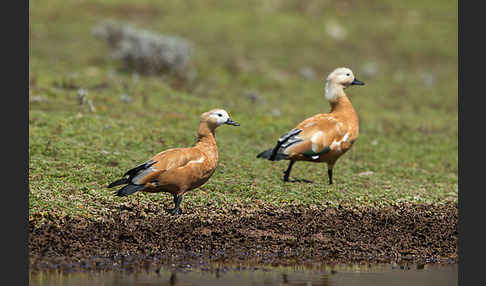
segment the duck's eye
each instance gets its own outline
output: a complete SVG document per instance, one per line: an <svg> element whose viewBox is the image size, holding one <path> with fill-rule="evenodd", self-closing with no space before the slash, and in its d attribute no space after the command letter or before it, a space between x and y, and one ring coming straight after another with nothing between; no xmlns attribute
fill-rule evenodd
<svg viewBox="0 0 486 286"><path fill-rule="evenodd" d="M222 114L216 114L220 117L222 117Z"/></svg>
<svg viewBox="0 0 486 286"><path fill-rule="evenodd" d="M347 73L346 76L350 76L350 73Z"/></svg>

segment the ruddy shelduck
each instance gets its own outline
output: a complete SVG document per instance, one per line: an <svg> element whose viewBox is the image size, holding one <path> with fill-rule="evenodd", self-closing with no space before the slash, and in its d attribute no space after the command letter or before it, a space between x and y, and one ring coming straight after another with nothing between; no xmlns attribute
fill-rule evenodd
<svg viewBox="0 0 486 286"><path fill-rule="evenodd" d="M126 172L121 179L113 182L107 187L111 188L120 185L127 184L114 194L120 196L124 196L132 194L138 191L158 193L156 192L167 192L173 195L175 207L169 212L174 215L183 213L180 207L183 194L200 186L207 182L214 172L218 163L218 151L215 139L215 129L224 124L239 126L240 124L232 120L226 111L222 109L215 109L210 111L203 113L200 118L197 143L193 147L187 148L175 148L166 150L157 154L147 161Z"/></svg>
<svg viewBox="0 0 486 286"><path fill-rule="evenodd" d="M296 161L322 162L326 162L328 166L329 185L333 183L332 178L333 168L337 160L352 147L359 134L359 124L357 115L350 101L343 90L351 85L364 85L364 83L356 79L352 71L348 68L341 67L336 69L328 75L325 90L325 96L331 105L331 109L330 113L317 114L303 121L287 133L279 138L275 147L267 150L257 155L257 158L265 158L272 161L285 160L290 160L287 170L284 173L283 181L288 181L292 167Z"/></svg>

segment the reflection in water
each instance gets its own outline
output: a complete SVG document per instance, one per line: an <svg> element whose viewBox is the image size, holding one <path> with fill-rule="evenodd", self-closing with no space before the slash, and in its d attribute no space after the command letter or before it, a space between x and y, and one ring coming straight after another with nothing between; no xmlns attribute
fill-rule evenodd
<svg viewBox="0 0 486 286"><path fill-rule="evenodd" d="M424 265L401 267L390 265L376 265L372 266L352 265L305 267L301 266L287 267L268 267L250 268L246 270L232 270L231 266L224 268L217 267L212 271L204 271L196 270L185 272L176 272L161 268L159 271L130 273L118 271L75 273L46 272L30 273L30 285L35 286L88 285L117 286L130 285L187 286L199 285L206 286L212 285L217 286L228 285L235 286L254 285L317 286L359 286L371 285L376 286L394 285L398 286L412 285L416 286L427 285L457 285L457 264L453 265ZM232 269L240 269L236 267Z"/></svg>
<svg viewBox="0 0 486 286"><path fill-rule="evenodd" d="M187 286L194 285L196 284L191 284L183 283L179 282L177 278L177 274L176 272L172 272L170 275L169 284L168 284L166 285L172 286ZM161 285L165 285L167 284L158 284Z"/></svg>
<svg viewBox="0 0 486 286"><path fill-rule="evenodd" d="M176 284L176 274L174 271L172 274L171 272L170 280L170 284L171 286L175 286Z"/></svg>
<svg viewBox="0 0 486 286"><path fill-rule="evenodd" d="M282 283L274 284L276 285L289 286L307 286L309 285L309 281L300 281L290 282L287 273L283 273L282 276ZM329 283L328 276L327 274L322 274L317 285L315 281L310 285L321 286L331 286L334 284Z"/></svg>

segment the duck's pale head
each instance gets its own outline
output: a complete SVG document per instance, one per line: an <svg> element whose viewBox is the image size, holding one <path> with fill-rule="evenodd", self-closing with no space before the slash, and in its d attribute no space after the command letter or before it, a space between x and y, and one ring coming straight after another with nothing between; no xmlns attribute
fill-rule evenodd
<svg viewBox="0 0 486 286"><path fill-rule="evenodd" d="M342 88L343 89L351 85L364 85L364 82L357 79L351 69L343 67L339 67L341 68L337 68L328 75L326 85L326 98L331 101L336 99L338 95L338 89Z"/></svg>
<svg viewBox="0 0 486 286"><path fill-rule="evenodd" d="M364 85L364 83L358 80L354 75L354 74L351 69L343 67L339 67L341 68L337 68L332 72L331 72L327 78L327 82L343 86L343 88L345 88L351 85Z"/></svg>
<svg viewBox="0 0 486 286"><path fill-rule="evenodd" d="M201 117L201 122L207 122L210 127L215 128L219 126L224 124L236 126L240 126L240 125L237 121L232 120L228 113L228 112L223 109L214 109L209 111L202 114Z"/></svg>

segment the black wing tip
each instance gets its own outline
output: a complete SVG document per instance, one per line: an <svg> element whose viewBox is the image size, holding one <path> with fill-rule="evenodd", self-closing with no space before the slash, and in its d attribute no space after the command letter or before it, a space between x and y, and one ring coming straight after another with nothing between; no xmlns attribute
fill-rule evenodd
<svg viewBox="0 0 486 286"><path fill-rule="evenodd" d="M114 195L120 197L126 196L126 194L124 194L121 192L119 191L121 190L114 192Z"/></svg>
<svg viewBox="0 0 486 286"><path fill-rule="evenodd" d="M284 159L288 158L287 157L286 155L278 153L282 145L283 146L290 139L299 134L304 130L302 129L293 129L286 134L280 137L277 141L277 143L269 155L268 159L272 161L276 161Z"/></svg>
<svg viewBox="0 0 486 286"><path fill-rule="evenodd" d="M130 177L131 176L138 172L138 171L149 168L153 165L159 161L151 160L151 159L147 161L127 171L123 176L123 177L128 176Z"/></svg>
<svg viewBox="0 0 486 286"><path fill-rule="evenodd" d="M129 195L141 190L142 190L146 187L144 185L130 184L128 184L120 189L116 192L114 194L115 196L119 196L120 197Z"/></svg>
<svg viewBox="0 0 486 286"><path fill-rule="evenodd" d="M271 160L274 161L287 160L288 158L288 156L284 154L278 154Z"/></svg>
<svg viewBox="0 0 486 286"><path fill-rule="evenodd" d="M125 192L124 191L125 187L122 188L113 193L115 196L119 197L123 197L129 195Z"/></svg>
<svg viewBox="0 0 486 286"><path fill-rule="evenodd" d="M261 158L268 159L270 158L273 151L272 147L271 149L268 149L258 154L257 154L256 158Z"/></svg>
<svg viewBox="0 0 486 286"><path fill-rule="evenodd" d="M277 161L287 159L288 157L287 155L276 152L275 153L273 148L271 148L260 153L255 157L257 158L261 158L266 159L272 161Z"/></svg>
<svg viewBox="0 0 486 286"><path fill-rule="evenodd" d="M119 179L109 184L107 187L110 188L120 185L129 183L129 180L126 178L121 178L123 179Z"/></svg>
<svg viewBox="0 0 486 286"><path fill-rule="evenodd" d="M116 186L117 181L110 183L107 187L107 188L111 188L115 186Z"/></svg>

